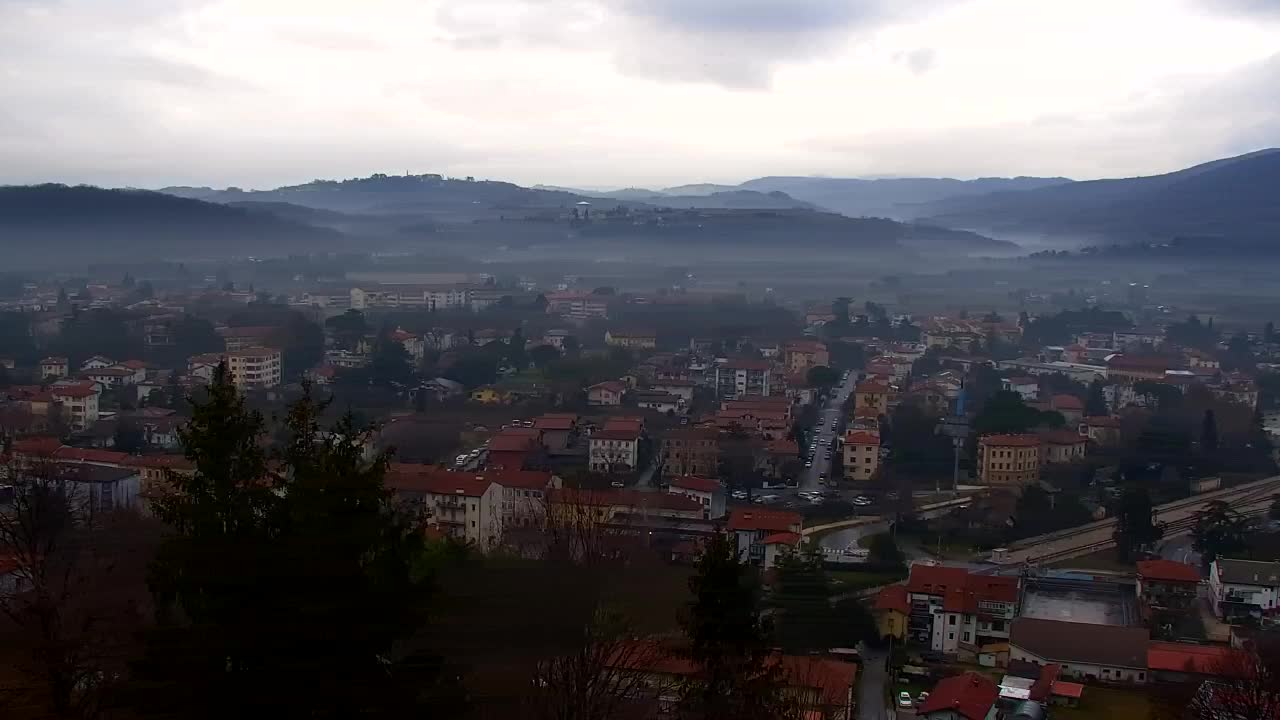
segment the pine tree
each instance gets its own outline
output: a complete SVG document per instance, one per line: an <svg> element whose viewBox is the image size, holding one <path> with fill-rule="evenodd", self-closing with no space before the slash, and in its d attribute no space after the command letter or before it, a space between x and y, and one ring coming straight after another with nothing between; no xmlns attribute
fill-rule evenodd
<svg viewBox="0 0 1280 720"><path fill-rule="evenodd" d="M1086 415L1092 417L1104 417L1109 414L1109 410L1105 394L1105 390L1101 380L1096 378L1090 383L1086 404Z"/></svg>
<svg viewBox="0 0 1280 720"><path fill-rule="evenodd" d="M690 645L689 657L702 671L684 687L683 700L689 712L706 720L763 719L781 717L786 705L779 668L771 659L769 630L759 615L758 595L752 569L739 561L735 536L729 533L717 533L708 540L689 584L693 595L688 616L681 622Z"/></svg>
<svg viewBox="0 0 1280 720"><path fill-rule="evenodd" d="M1207 454L1212 454L1217 452L1219 445L1219 440L1214 411L1211 409L1206 409L1203 416L1201 438L1201 449Z"/></svg>

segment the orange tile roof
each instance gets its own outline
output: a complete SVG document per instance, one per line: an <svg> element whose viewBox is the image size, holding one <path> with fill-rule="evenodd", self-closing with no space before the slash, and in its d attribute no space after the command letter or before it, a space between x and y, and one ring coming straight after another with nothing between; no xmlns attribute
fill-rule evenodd
<svg viewBox="0 0 1280 720"><path fill-rule="evenodd" d="M1187 672L1208 675L1218 674L1223 660L1230 654L1231 648L1224 646L1211 646L1169 642L1151 641L1148 646L1147 663L1148 669L1175 672Z"/></svg>
<svg viewBox="0 0 1280 720"><path fill-rule="evenodd" d="M741 530L747 531L762 530L777 532L790 532L792 527L802 525L803 519L799 513L784 511L749 509L736 509L731 512L727 528L734 531Z"/></svg>
<svg viewBox="0 0 1280 720"><path fill-rule="evenodd" d="M846 434L845 440L846 444L859 445L871 445L880 446L880 437L878 434L862 431L852 431Z"/></svg>
<svg viewBox="0 0 1280 720"><path fill-rule="evenodd" d="M1136 564L1139 577L1155 580L1192 583L1199 583L1201 579L1199 571L1191 565L1166 559L1141 560Z"/></svg>
<svg viewBox="0 0 1280 720"><path fill-rule="evenodd" d="M876 596L875 609L896 611L905 614L909 613L910 607L907 586L895 584L882 588Z"/></svg>
<svg viewBox="0 0 1280 720"><path fill-rule="evenodd" d="M693 476L680 476L672 479L670 482L671 487L691 490L708 493L713 493L722 489L722 485L718 480Z"/></svg>
<svg viewBox="0 0 1280 720"><path fill-rule="evenodd" d="M979 440L980 444L990 446L1015 447L1035 447L1040 445L1041 441L1038 436L1030 434L998 434L984 436Z"/></svg>

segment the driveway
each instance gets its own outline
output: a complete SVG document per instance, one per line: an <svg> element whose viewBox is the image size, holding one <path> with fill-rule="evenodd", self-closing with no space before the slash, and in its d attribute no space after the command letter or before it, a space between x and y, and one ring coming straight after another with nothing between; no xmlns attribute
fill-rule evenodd
<svg viewBox="0 0 1280 720"><path fill-rule="evenodd" d="M892 710L887 707L885 697L888 674L885 666L887 653L884 649L876 649L863 644L858 649L863 660L857 691L857 720L884 720L893 718Z"/></svg>

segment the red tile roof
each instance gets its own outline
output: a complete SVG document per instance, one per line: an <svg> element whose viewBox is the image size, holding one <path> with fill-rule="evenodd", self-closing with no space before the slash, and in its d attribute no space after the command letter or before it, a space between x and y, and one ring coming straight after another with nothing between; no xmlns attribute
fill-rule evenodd
<svg viewBox="0 0 1280 720"><path fill-rule="evenodd" d="M1147 665L1149 669L1176 672L1184 672L1208 675L1214 675L1219 672L1223 661L1231 652L1231 648L1226 646L1212 646L1167 642L1151 641L1148 646Z"/></svg>
<svg viewBox="0 0 1280 720"><path fill-rule="evenodd" d="M1051 402L1053 407L1060 409L1080 411L1084 410L1084 403L1078 398L1072 395L1063 394L1053 395Z"/></svg>
<svg viewBox="0 0 1280 720"><path fill-rule="evenodd" d="M1199 583L1201 579L1199 571L1191 565L1166 559L1141 560L1137 564L1138 574L1140 578L1165 581L1192 583Z"/></svg>
<svg viewBox="0 0 1280 720"><path fill-rule="evenodd" d="M872 393L883 394L889 392L889 387L884 384L872 381L864 381L856 385L855 390L856 393Z"/></svg>
<svg viewBox="0 0 1280 720"><path fill-rule="evenodd" d="M942 595L949 589L964 587L969 572L965 569L945 566L934 566L916 563L911 566L907 587L911 593Z"/></svg>
<svg viewBox="0 0 1280 720"><path fill-rule="evenodd" d="M545 490L552 482L553 476L550 471L528 470L504 470L485 471L484 477L504 487L527 489Z"/></svg>
<svg viewBox="0 0 1280 720"><path fill-rule="evenodd" d="M452 472L434 466L393 463L386 476L385 485L393 491L478 497L484 494L491 485L490 479L468 472Z"/></svg>
<svg viewBox="0 0 1280 720"><path fill-rule="evenodd" d="M998 434L984 436L979 440L980 444L989 446L1012 447L1037 447L1042 443L1038 436L1030 434Z"/></svg>
<svg viewBox="0 0 1280 720"><path fill-rule="evenodd" d="M589 387L588 390L605 390L617 394L623 394L626 390L626 385L619 381L606 381Z"/></svg>
<svg viewBox="0 0 1280 720"><path fill-rule="evenodd" d="M63 386L53 386L50 390L50 394L55 397L83 398L98 394L93 388L82 385L65 385Z"/></svg>
<svg viewBox="0 0 1280 720"><path fill-rule="evenodd" d="M999 687L995 682L984 676L973 672L968 672L944 679L938 683L923 704L917 708L917 715L927 715L935 712L950 711L968 720L984 720L999 696Z"/></svg>
<svg viewBox="0 0 1280 720"><path fill-rule="evenodd" d="M670 482L671 487L697 491L707 493L712 493L721 490L722 486L718 480L693 476L680 476L672 479Z"/></svg>
<svg viewBox="0 0 1280 720"><path fill-rule="evenodd" d="M905 614L909 613L910 609L907 586L896 584L883 587L877 595L874 608L878 610L895 611Z"/></svg>
<svg viewBox="0 0 1280 720"><path fill-rule="evenodd" d="M499 452L521 452L525 451L538 442L537 438L524 434L510 433L505 431L490 438L488 449L490 453Z"/></svg>
<svg viewBox="0 0 1280 720"><path fill-rule="evenodd" d="M784 511L749 509L736 509L731 512L727 528L731 530L755 531L760 530L775 532L792 532L792 527L802 526L803 518L799 513Z"/></svg>
<svg viewBox="0 0 1280 720"><path fill-rule="evenodd" d="M845 438L845 443L855 445L871 445L880 446L880 437L878 434L862 431L850 431Z"/></svg>
<svg viewBox="0 0 1280 720"><path fill-rule="evenodd" d="M64 447L58 449L54 456L58 460L63 461L118 465L126 465L130 457L127 453L99 449Z"/></svg>
<svg viewBox="0 0 1280 720"><path fill-rule="evenodd" d="M570 430L574 427L576 420L572 418L564 417L539 417L534 420L534 429L543 430L553 430L557 431L564 430Z"/></svg>
<svg viewBox="0 0 1280 720"><path fill-rule="evenodd" d="M762 541L763 545L780 544L794 546L798 545L802 537L800 534L792 532L781 532L768 535Z"/></svg>
<svg viewBox="0 0 1280 720"><path fill-rule="evenodd" d="M1061 681L1055 681L1052 685L1050 694L1070 698L1078 699L1082 697L1084 686L1078 683Z"/></svg>
<svg viewBox="0 0 1280 720"><path fill-rule="evenodd" d="M624 430L599 430L591 434L590 441L604 440L627 441L635 442L639 440L640 434L638 430L634 431Z"/></svg>

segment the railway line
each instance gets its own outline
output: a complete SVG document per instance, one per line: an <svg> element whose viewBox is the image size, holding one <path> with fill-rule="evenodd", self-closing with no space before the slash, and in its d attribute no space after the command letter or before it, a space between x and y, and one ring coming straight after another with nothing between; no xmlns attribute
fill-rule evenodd
<svg viewBox="0 0 1280 720"><path fill-rule="evenodd" d="M1227 488L1163 504L1154 508L1156 521L1166 523L1165 536L1170 537L1190 532L1197 514L1211 502L1220 501L1228 503L1233 509L1247 517L1265 514L1273 496L1280 493L1280 475ZM993 554L992 561L1001 564L1050 562L1084 555L1114 546L1113 534L1116 524L1114 517L1074 528L1024 539L1008 546L1003 553Z"/></svg>

